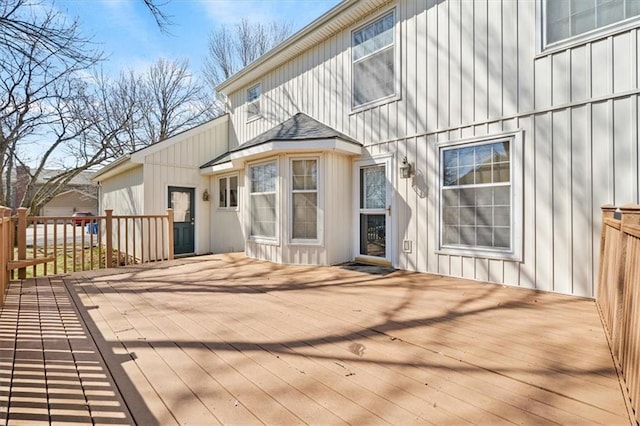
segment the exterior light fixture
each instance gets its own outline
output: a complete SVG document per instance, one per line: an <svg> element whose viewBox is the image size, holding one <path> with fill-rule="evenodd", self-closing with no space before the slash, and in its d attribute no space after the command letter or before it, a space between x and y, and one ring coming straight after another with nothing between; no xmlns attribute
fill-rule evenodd
<svg viewBox="0 0 640 426"><path fill-rule="evenodd" d="M407 157L405 156L402 162L402 166L400 168L400 177L404 179L410 178L412 174L412 165L407 161Z"/></svg>
<svg viewBox="0 0 640 426"><path fill-rule="evenodd" d="M209 201L210 197L210 195L208 191L208 189L205 189L202 195L202 200L206 202Z"/></svg>

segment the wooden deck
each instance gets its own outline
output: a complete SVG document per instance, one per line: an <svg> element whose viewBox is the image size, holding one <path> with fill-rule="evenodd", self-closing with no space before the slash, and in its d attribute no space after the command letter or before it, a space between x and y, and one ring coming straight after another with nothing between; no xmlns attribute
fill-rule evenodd
<svg viewBox="0 0 640 426"><path fill-rule="evenodd" d="M554 424L631 424L627 408L594 301L436 276L368 267L321 267L283 266L247 259L239 255L216 255L174 261L148 267L114 270L13 284L0 320L0 418L9 424L32 424L36 421L159 424Z"/></svg>

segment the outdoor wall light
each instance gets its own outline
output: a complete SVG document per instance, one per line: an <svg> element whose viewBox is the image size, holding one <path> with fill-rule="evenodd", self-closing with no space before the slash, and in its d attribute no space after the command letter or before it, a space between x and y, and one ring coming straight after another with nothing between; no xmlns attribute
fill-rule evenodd
<svg viewBox="0 0 640 426"><path fill-rule="evenodd" d="M402 162L402 166L400 168L400 174L401 178L406 179L411 177L412 171L412 165L407 161L407 157L405 156Z"/></svg>
<svg viewBox="0 0 640 426"><path fill-rule="evenodd" d="M209 201L210 197L210 195L208 191L208 189L205 189L202 195L202 200L206 202Z"/></svg>

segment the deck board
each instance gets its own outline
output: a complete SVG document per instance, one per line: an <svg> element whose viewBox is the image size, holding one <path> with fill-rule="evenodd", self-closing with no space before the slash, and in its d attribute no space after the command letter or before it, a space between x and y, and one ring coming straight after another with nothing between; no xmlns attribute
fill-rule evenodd
<svg viewBox="0 0 640 426"><path fill-rule="evenodd" d="M382 268L286 266L252 260L239 255L213 255L164 263L157 266L79 273L60 279L27 280L12 286L0 319L0 419L13 425L53 420L101 423L135 421L139 424L530 424L631 424L595 304L591 300L424 274L386 270Z"/></svg>

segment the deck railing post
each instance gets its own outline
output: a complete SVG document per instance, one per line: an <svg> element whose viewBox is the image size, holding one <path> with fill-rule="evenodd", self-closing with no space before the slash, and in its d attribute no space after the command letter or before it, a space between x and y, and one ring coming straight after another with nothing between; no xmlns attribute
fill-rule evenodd
<svg viewBox="0 0 640 426"><path fill-rule="evenodd" d="M10 257L9 253L13 250L13 241L10 239L11 233L10 231L13 225L11 219L11 209L0 206L0 267L2 268L0 278L0 306L3 306L6 292L10 278L9 271L7 267Z"/></svg>
<svg viewBox="0 0 640 426"><path fill-rule="evenodd" d="M105 209L106 218L105 223L106 262L106 268L111 268L113 265L113 209Z"/></svg>
<svg viewBox="0 0 640 426"><path fill-rule="evenodd" d="M174 260L174 234L173 227L174 217L174 213L172 208L167 208L167 219L168 217L167 224L168 256L168 260Z"/></svg>
<svg viewBox="0 0 640 426"><path fill-rule="evenodd" d="M627 251L628 242L631 237L624 232L625 227L631 225L640 225L640 205L632 205L620 206L621 216L621 221L619 242L618 255L616 291L615 318L612 336L614 355L620 358L624 345L624 340L629 338L628 328L629 316L632 314L625 305L625 300L628 299L629 292L639 292L640 288L634 289L630 287L635 284L631 282L626 275Z"/></svg>
<svg viewBox="0 0 640 426"><path fill-rule="evenodd" d="M604 285L605 275L604 277L605 269L605 262L607 261L605 253L605 247L607 227L606 224L607 219L614 219L616 207L612 205L603 205L601 208L602 213L601 228L601 235L599 257L598 280L598 284L596 290L596 300L602 292L607 291L603 288L600 287Z"/></svg>
<svg viewBox="0 0 640 426"><path fill-rule="evenodd" d="M18 260L22 260L26 259L26 243L27 221L27 208L21 207L17 209L18 219L17 229L18 249ZM26 268L20 268L18 271L18 279L26 279Z"/></svg>

